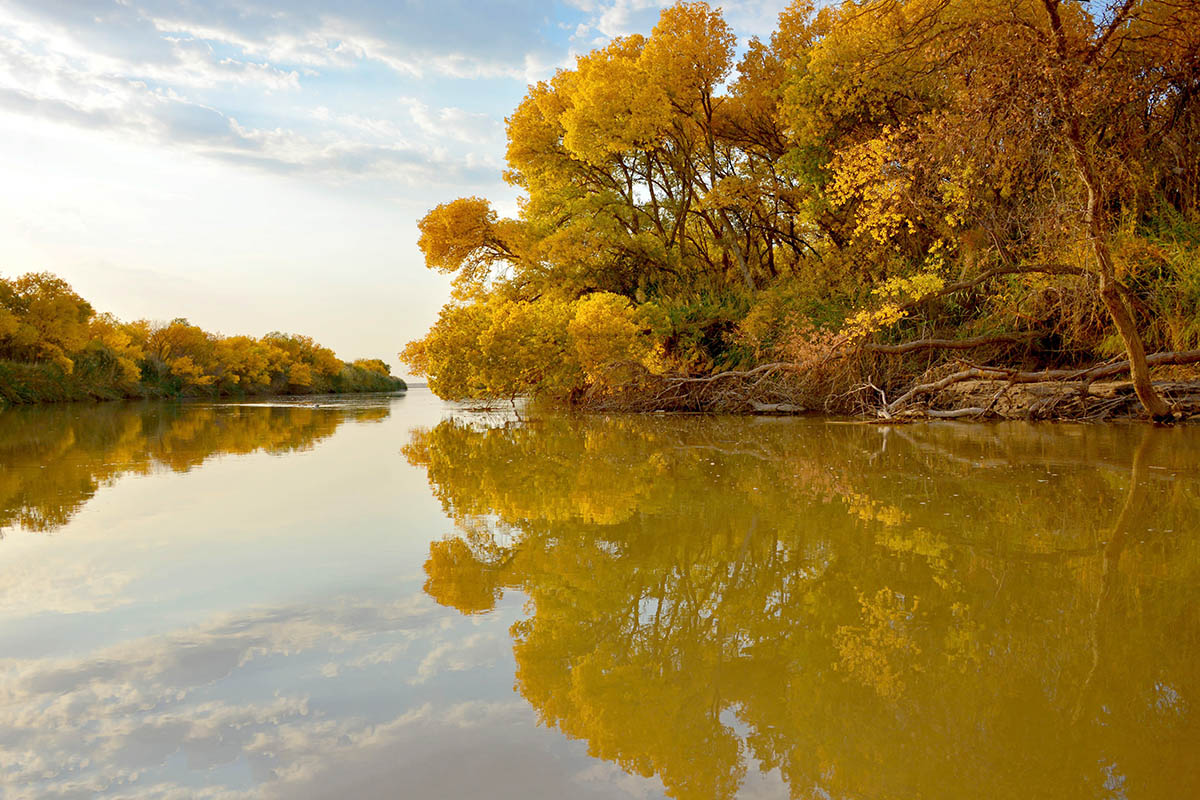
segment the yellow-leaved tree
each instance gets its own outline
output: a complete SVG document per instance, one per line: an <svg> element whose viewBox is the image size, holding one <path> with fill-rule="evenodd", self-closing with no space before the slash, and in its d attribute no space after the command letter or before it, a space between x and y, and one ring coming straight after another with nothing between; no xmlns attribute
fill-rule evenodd
<svg viewBox="0 0 1200 800"><path fill-rule="evenodd" d="M1200 362L1200 283L1200 60L1200 4L1162 0L1122 0L1107 4L1038 0L860 0L830 4L793 0L768 40L751 40L735 64L736 41L720 10L700 1L665 7L651 32L614 38L533 87L507 120L506 179L522 193L516 218L501 218L485 198L469 197L438 205L419 224L426 265L454 276L455 300L428 338L404 351L411 368L472 379L431 378L431 386L448 397L509 392L563 394L519 357L497 351L481 362L480 333L527 303L571 306L605 294L625 298L633 325L652 331L656 367L681 409L731 402L738 408L801 406L892 413L891 397L925 397L964 351L985 375L1038 381L1037 370L1070 376L1080 370L1128 370L1139 402L1156 418L1171 411L1150 377L1154 365ZM582 354L582 389L620 379L600 366L631 354ZM530 343L497 330L486 340L528 350ZM460 336L448 328L451 317L471 328ZM614 340L644 341L613 327ZM796 359L793 354L821 351L820 359Z"/></svg>

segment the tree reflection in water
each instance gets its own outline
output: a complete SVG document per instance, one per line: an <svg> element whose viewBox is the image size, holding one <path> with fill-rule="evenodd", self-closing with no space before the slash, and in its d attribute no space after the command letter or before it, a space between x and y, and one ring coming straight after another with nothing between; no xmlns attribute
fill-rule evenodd
<svg viewBox="0 0 1200 800"><path fill-rule="evenodd" d="M452 420L413 435L405 456L427 469L430 484L459 529L453 537L431 544L425 591L466 614L487 613L506 589L529 597L529 615L512 628L517 688L544 721L630 772L660 777L672 798L734 798L752 768L776 770L796 798L1200 797L1196 700L1200 684L1200 481L1195 460L1200 431L1129 427L928 425L898 428L716 418L550 418L491 428Z"/></svg>
<svg viewBox="0 0 1200 800"><path fill-rule="evenodd" d="M118 403L12 408L0 411L0 536L6 528L17 527L34 531L51 531L66 524L100 488L128 475L146 474L161 469L186 472L218 454L287 453L306 449L331 435L346 420L384 419L389 413L387 405L348 405L331 409L281 404L272 406L198 405L149 402L142 404Z"/></svg>

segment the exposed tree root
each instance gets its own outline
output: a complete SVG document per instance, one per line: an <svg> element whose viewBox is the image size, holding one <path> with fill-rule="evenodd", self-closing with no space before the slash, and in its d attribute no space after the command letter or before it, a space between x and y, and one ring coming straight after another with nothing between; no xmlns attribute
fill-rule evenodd
<svg viewBox="0 0 1200 800"><path fill-rule="evenodd" d="M577 402L581 407L599 411L654 411L777 414L794 414L814 411L877 417L884 420L1016 418L1101 420L1118 415L1137 415L1141 412L1131 382L1103 382L1129 372L1127 360L1087 368L1025 371L1009 367L957 362L965 368L914 385L910 380L898 383L894 378L884 384L899 394L889 402L887 391L858 377L870 366L860 361L867 347L807 363L775 362L742 371L727 371L708 376L655 375L636 365L620 364L623 374L637 376L616 389L597 386ZM1170 403L1175 419L1200 412L1200 383L1158 383L1154 385ZM1155 353L1146 358L1150 366L1200 364L1200 350ZM1016 342L1017 338L1001 335L956 341L946 350ZM903 354L931 348L944 349L942 340L928 339L894 346Z"/></svg>
<svg viewBox="0 0 1200 800"><path fill-rule="evenodd" d="M1027 372L1003 367L973 366L946 376L937 381L916 385L892 402L886 403L880 411L880 416L892 417L910 401L918 397L937 394L955 384L971 380L1004 380L1011 384L1031 383L1074 382L1082 384L1081 389L1097 380L1129 372L1130 364L1127 360L1082 370L1050 370ZM1175 352L1163 352L1147 356L1146 360L1150 366L1200 364L1200 350Z"/></svg>

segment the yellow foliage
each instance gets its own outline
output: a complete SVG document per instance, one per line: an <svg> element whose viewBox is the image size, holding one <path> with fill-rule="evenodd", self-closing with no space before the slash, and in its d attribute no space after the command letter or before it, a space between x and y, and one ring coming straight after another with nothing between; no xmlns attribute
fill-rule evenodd
<svg viewBox="0 0 1200 800"><path fill-rule="evenodd" d="M88 323L94 313L92 307L72 290L65 281L49 273L30 273L11 281L0 279L0 307L6 312L0 320L0 351L17 360L46 360L56 364L66 373L72 372L74 363L70 355L82 350L89 340Z"/></svg>
<svg viewBox="0 0 1200 800"><path fill-rule="evenodd" d="M160 323L141 320L125 324L109 313L99 315L63 281L47 272L0 280L0 358L21 362L46 361L75 376L75 382L101 396L139 393L139 384L148 383L156 393L201 390L212 393L279 391L290 385L297 390L330 391L356 391L390 384L358 381L353 373L342 374L346 366L334 353L307 336L273 333L258 339L246 336L223 337L206 331L182 318ZM379 359L363 359L354 364L365 372L388 377L390 367Z"/></svg>
<svg viewBox="0 0 1200 800"><path fill-rule="evenodd" d="M297 387L308 388L313 384L313 371L310 365L302 362L298 362L292 364L288 374L288 383Z"/></svg>
<svg viewBox="0 0 1200 800"><path fill-rule="evenodd" d="M181 380L185 387L201 387L210 385L216 380L214 376L205 374L203 367L195 363L191 355L186 355L166 359L166 363L172 375Z"/></svg>
<svg viewBox="0 0 1200 800"><path fill-rule="evenodd" d="M483 285L489 278L493 267L513 258L506 240L515 236L514 222L508 220L500 222L488 201L477 197L468 197L439 205L418 222L420 233L418 245L425 257L427 266L439 271L456 274L455 284L459 292L469 292L471 287Z"/></svg>
<svg viewBox="0 0 1200 800"><path fill-rule="evenodd" d="M142 376L139 363L144 356L143 349L135 338L137 331L121 323L112 314L106 313L93 317L89 326L89 336L92 341L100 343L112 353L116 360L119 373L119 382L127 386L135 386Z"/></svg>
<svg viewBox="0 0 1200 800"><path fill-rule="evenodd" d="M917 300L941 290L945 285L945 280L938 275L930 273L920 273L910 277L895 277L888 280L873 289L872 293L883 298L891 300L902 298L908 300Z"/></svg>
<svg viewBox="0 0 1200 800"><path fill-rule="evenodd" d="M577 385L579 374L578 362L569 350L567 328L573 309L571 304L547 298L532 301L512 300L499 295L477 296L473 302L449 305L443 308L436 323L422 340L409 343L401 353L401 358L414 372L428 376L431 389L441 397L457 399L508 399L536 393L564 395Z"/></svg>
<svg viewBox="0 0 1200 800"><path fill-rule="evenodd" d="M387 377L391 375L391 367L380 359L357 359L352 363L355 367Z"/></svg>
<svg viewBox="0 0 1200 800"><path fill-rule="evenodd" d="M594 165L603 165L614 155L655 140L669 122L667 101L660 86L650 79L641 58L646 41L641 35L615 38L609 45L579 58L574 72L562 73L555 79L556 89L570 95L572 103L558 116L563 130L563 144L571 154Z"/></svg>
<svg viewBox="0 0 1200 800"><path fill-rule="evenodd" d="M700 105L713 95L720 84L724 82L730 72L736 39L719 11L702 2L679 2L663 10L645 49L646 69L653 81L664 88L674 102Z"/></svg>
<svg viewBox="0 0 1200 800"><path fill-rule="evenodd" d="M648 360L653 350L654 343L645 331L645 324L639 318L639 314L627 298L610 293L597 293L586 297L577 303L574 317L569 325L569 331L576 355L588 379L594 383L603 385L611 382L615 375L623 375L630 365L650 366Z"/></svg>
<svg viewBox="0 0 1200 800"><path fill-rule="evenodd" d="M12 336L18 330L19 322L15 314L6 308L0 307L0 341Z"/></svg>
<svg viewBox="0 0 1200 800"><path fill-rule="evenodd" d="M883 698L892 699L899 697L906 687L906 676L920 669L914 659L922 652L911 634L912 621L919 602L914 598L911 603L888 588L882 588L872 597L859 596L862 613L862 624L858 626L840 626L833 638L840 657L840 664L849 674L872 688Z"/></svg>

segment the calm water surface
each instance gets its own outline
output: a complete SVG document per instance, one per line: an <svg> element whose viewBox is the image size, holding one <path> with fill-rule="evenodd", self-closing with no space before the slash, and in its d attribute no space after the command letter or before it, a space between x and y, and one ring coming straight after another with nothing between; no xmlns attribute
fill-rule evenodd
<svg viewBox="0 0 1200 800"><path fill-rule="evenodd" d="M887 427L795 420L531 415L526 421L456 409L417 389L403 397L254 405L110 405L0 410L0 796L16 798L818 798L1191 798L1200 788L1200 428L934 424Z"/></svg>

